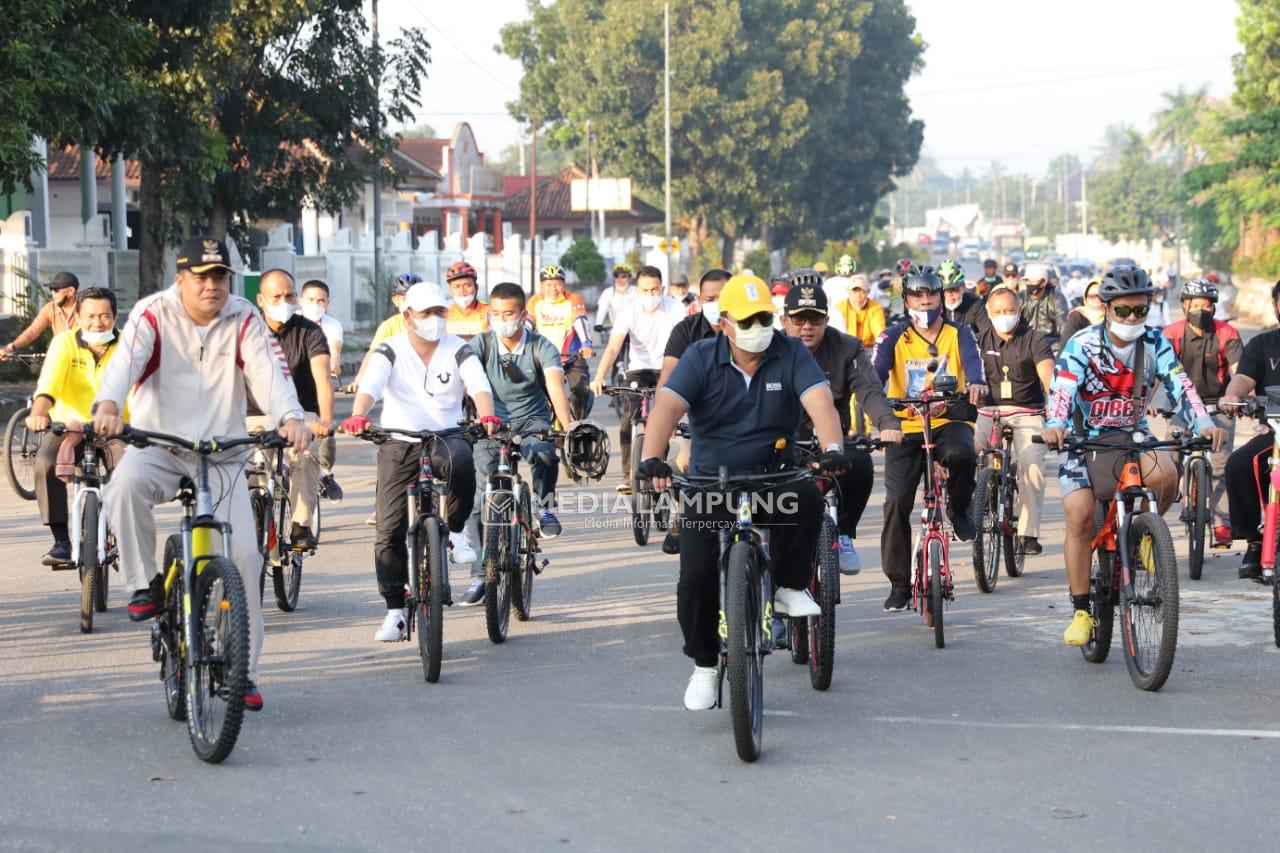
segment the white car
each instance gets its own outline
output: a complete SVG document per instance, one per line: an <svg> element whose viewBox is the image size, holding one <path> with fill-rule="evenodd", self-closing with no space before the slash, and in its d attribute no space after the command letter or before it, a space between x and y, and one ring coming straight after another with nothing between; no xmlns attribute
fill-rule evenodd
<svg viewBox="0 0 1280 853"><path fill-rule="evenodd" d="M982 244L977 240L966 240L961 242L959 249L960 260L979 260L982 249Z"/></svg>

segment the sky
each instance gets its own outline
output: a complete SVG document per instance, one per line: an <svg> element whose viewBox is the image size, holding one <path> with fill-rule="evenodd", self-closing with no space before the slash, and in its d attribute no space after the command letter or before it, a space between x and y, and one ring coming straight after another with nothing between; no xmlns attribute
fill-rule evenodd
<svg viewBox="0 0 1280 853"><path fill-rule="evenodd" d="M925 149L944 171L957 176L966 166L980 175L997 159L1011 172L1044 175L1049 160L1065 152L1090 160L1108 124L1128 122L1145 131L1162 103L1162 92L1208 85L1211 96L1226 97L1232 90L1231 56L1240 50L1235 31L1237 3L1232 0L1087 0L981 0L964 4L949 0L907 0L927 46L924 70L907 85L915 114L926 122ZM503 23L527 18L527 0L473 0L463 3L422 0L380 0L380 30L386 39L402 27L425 27L433 51L418 118L447 136L458 121L470 121L481 149L494 158L523 131L507 114L504 105L518 95L520 65L494 52Z"/></svg>

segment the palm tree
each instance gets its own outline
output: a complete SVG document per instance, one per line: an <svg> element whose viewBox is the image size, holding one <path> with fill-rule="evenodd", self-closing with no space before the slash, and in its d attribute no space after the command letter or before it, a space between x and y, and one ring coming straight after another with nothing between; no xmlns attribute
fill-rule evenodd
<svg viewBox="0 0 1280 853"><path fill-rule="evenodd" d="M1153 115L1154 127L1148 138L1157 150L1165 152L1183 169L1189 169L1198 164L1197 149L1193 142L1196 129L1201 125L1211 106L1206 86L1193 90L1180 86L1176 92L1167 92L1163 94L1165 106Z"/></svg>

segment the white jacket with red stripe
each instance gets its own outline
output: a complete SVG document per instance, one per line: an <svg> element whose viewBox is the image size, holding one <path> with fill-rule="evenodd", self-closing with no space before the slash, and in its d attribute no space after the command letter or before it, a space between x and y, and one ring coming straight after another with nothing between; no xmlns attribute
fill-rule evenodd
<svg viewBox="0 0 1280 853"><path fill-rule="evenodd" d="M301 410L284 354L256 308L245 298L233 295L212 322L202 331L182 306L176 285L139 301L132 311L94 402L112 400L121 410L127 397L130 401L131 424L142 429L165 432L197 440L245 433L246 385L278 423L287 415L301 418Z"/></svg>

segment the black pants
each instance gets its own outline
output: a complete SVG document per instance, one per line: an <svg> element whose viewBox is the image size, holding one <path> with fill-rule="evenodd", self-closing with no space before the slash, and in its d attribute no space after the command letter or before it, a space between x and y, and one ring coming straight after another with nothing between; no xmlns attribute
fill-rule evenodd
<svg viewBox="0 0 1280 853"><path fill-rule="evenodd" d="M873 487L874 473L874 465L870 454L859 450L845 450L850 464L850 470L836 479L839 498L837 521L837 527L840 534L852 538L856 538L857 526L867 505Z"/></svg>
<svg viewBox="0 0 1280 853"><path fill-rule="evenodd" d="M580 355L575 355L564 361L564 376L568 390L572 409L575 416L580 413L582 418L589 416L592 406L594 396L590 389L590 380L589 367L585 358ZM561 425L567 429L569 425Z"/></svg>
<svg viewBox="0 0 1280 853"><path fill-rule="evenodd" d="M630 474L631 464L631 447L632 441L631 432L634 419L640 411L640 400L636 397L628 395L623 397L620 418L620 440L624 478ZM660 372L652 370L629 371L626 376L627 385L635 384L639 388L652 388L656 387Z"/></svg>
<svg viewBox="0 0 1280 853"><path fill-rule="evenodd" d="M683 651L701 667L715 666L719 659L720 643L718 634L720 603L719 539L715 523L728 524L734 516L733 510L719 505L713 508L690 497L681 516L680 547L680 573L677 591L677 613L684 639ZM808 587L815 545L819 534L823 509L821 494L811 482L802 482L761 493L760 508L754 514L754 523L770 528L773 581L775 585L798 589ZM772 512L765 512L765 495L772 495Z"/></svg>
<svg viewBox="0 0 1280 853"><path fill-rule="evenodd" d="M883 571L895 588L906 589L910 587L912 562L911 545L917 491L922 477L925 461L922 437L917 434L906 436L903 443L886 448L884 479L885 486L884 523L881 538ZM963 422L950 422L933 430L935 457L947 472L947 515L953 522L957 516L968 513L975 483L976 459L973 425Z"/></svg>
<svg viewBox="0 0 1280 853"><path fill-rule="evenodd" d="M409 522L406 490L418 477L420 445L414 442L390 441L378 448L377 465L375 566L379 589L389 609L404 608L405 588L408 581L408 555L406 537ZM452 436L435 442L431 455L433 469L448 481L446 507L450 532L462 532L474 505L475 489L475 472L470 445L462 437Z"/></svg>
<svg viewBox="0 0 1280 853"><path fill-rule="evenodd" d="M1229 456L1225 470L1226 490L1228 499L1232 537L1252 542L1261 542L1262 507L1266 499L1268 488L1268 459L1274 440L1272 433L1268 432L1256 436Z"/></svg>

